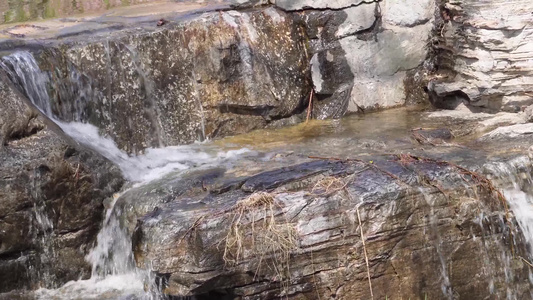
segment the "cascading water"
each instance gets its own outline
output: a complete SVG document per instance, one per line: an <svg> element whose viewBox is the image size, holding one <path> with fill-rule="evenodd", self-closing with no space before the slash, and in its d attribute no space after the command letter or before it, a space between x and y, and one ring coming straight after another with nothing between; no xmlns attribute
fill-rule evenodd
<svg viewBox="0 0 533 300"><path fill-rule="evenodd" d="M28 52L17 52L2 58L0 66L17 86L40 111L58 125L67 134L80 143L96 151L120 167L125 178L137 185L154 180L174 171L184 170L201 165L214 163L235 158L248 151L244 149L221 152L215 149L208 152L204 151L207 147L196 144L188 146L175 146L153 149L147 149L143 155L131 156L120 150L112 139L100 136L97 128L90 124L75 122L64 122L57 119L53 114L47 89L50 79L39 67L32 54ZM154 280L149 270L143 270L136 268L132 253L130 233L118 222L123 211L114 205L120 196L116 195L106 213L102 228L97 237L97 245L85 258L92 266L92 275L90 279L70 282L57 290L41 289L35 294L42 299L154 299L159 297L153 284ZM53 232L53 223L47 218L43 207L36 206L35 215L41 234L43 249L50 249L50 236ZM43 256L52 255L50 251L43 251ZM42 270L38 275L47 279ZM48 283L43 286L53 286Z"/></svg>
<svg viewBox="0 0 533 300"><path fill-rule="evenodd" d="M524 156L520 156L505 162L493 162L484 166L484 172L489 174L489 177L498 184L509 205L509 208L512 212L522 232L528 247L528 257L520 257L530 265L533 258L533 184L532 176L533 172L533 165L530 157ZM506 281L510 281L514 275L510 266L511 262L511 257L502 257L501 261L505 263L505 271ZM507 299L516 299L517 297L514 292L508 288L507 291ZM529 275L529 281L533 284L533 274L530 268ZM530 295L533 299L533 290ZM516 244L516 240L511 242Z"/></svg>
<svg viewBox="0 0 533 300"><path fill-rule="evenodd" d="M0 65L19 88L41 111L60 126L64 132L82 144L95 150L119 166L126 178L137 186L162 177L166 174L205 164L216 164L223 160L239 157L248 150L220 152L208 145L179 146L144 150L144 154L137 156L131 156L120 150L112 139L100 136L97 128L89 124L59 121L53 114L47 89L51 79L46 73L40 71L32 55L27 52L17 52L2 59ZM131 249L131 235L120 219L124 214L126 208L114 204L121 199L117 194L107 209L102 228L97 237L97 244L87 256L87 261L93 266L91 279L70 282L56 290L40 289L38 295L43 299L143 299L158 298L157 293L149 292L155 281L149 271L136 268ZM525 156L510 162L497 162L486 165L485 170L503 191L529 245L532 254L533 238L533 214L530 208L533 204L533 192L531 176L531 161ZM451 280L453 273L446 269L448 258L445 254L442 236L437 235L433 242L439 256L442 295L447 298L454 298ZM39 226L35 228L36 231L53 234L53 222L47 220L43 203L35 206L35 218ZM512 282L513 272L510 266L512 262L510 257L504 256L506 252L502 249L502 257L498 259L504 269L506 282ZM485 261L483 273L497 274L482 241L479 253ZM434 200L429 195L426 200L431 209L429 221L434 228L437 221L433 213ZM44 246L51 241L53 235L39 235ZM487 217L481 213L478 221L482 230ZM512 290L508 290L507 299L513 299L517 297ZM531 255L523 259L532 262ZM488 287L491 292L496 288L492 285ZM44 251L43 256L54 254ZM45 278L46 274L41 272L41 278ZM505 223L502 216L501 224ZM533 283L533 273L530 277Z"/></svg>
<svg viewBox="0 0 533 300"><path fill-rule="evenodd" d="M441 290L444 297L448 299L453 299L453 293L446 264L446 259L443 255L442 250L442 245L443 243L441 237L438 232L437 227L437 217L434 212L435 202L435 198L425 190L420 187L420 191L429 207L430 207L429 222L430 222L431 234L435 247L436 251L438 255L441 266L441 282L442 280Z"/></svg>
<svg viewBox="0 0 533 300"><path fill-rule="evenodd" d="M529 252L533 254L533 208L533 181L531 175L533 172L531 159L524 155L507 162L497 162L489 164L485 166L487 172L492 176L494 181L499 181L504 195L508 201L511 210L515 216L526 239L529 245Z"/></svg>
<svg viewBox="0 0 533 300"><path fill-rule="evenodd" d="M28 52L17 52L3 58L0 62L0 67L6 71L11 80L21 89L33 104L38 108L47 116L52 116L52 111L47 90L47 86L48 78L42 74L33 56Z"/></svg>
<svg viewBox="0 0 533 300"><path fill-rule="evenodd" d="M135 68L140 77L140 85L143 86L145 95L145 110L151 121L153 130L155 134L155 138L159 147L163 147L162 133L160 128L162 127L157 116L160 115L156 103L153 98L154 96L154 83L148 77L145 73L141 65L141 61L138 56L138 52L131 46L125 45L125 47L129 52L132 58L132 61Z"/></svg>

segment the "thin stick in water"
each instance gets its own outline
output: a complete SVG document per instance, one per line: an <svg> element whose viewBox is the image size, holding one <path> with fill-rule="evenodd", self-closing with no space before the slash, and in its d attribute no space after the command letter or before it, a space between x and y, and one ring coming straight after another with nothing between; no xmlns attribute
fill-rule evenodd
<svg viewBox="0 0 533 300"><path fill-rule="evenodd" d="M309 120L311 115L312 108L312 104L314 89L311 89L309 100L307 115L306 120L306 124Z"/></svg>

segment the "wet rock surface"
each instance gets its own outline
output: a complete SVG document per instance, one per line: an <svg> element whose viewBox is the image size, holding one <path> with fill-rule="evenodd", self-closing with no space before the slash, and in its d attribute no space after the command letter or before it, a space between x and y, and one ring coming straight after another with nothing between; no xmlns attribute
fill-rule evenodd
<svg viewBox="0 0 533 300"><path fill-rule="evenodd" d="M529 108L523 113L478 113L483 109L520 111L530 104L528 85L528 25L529 2L519 1L503 11L514 18L499 19L499 1L454 5L432 1L277 1L274 6L235 11L226 6L203 10L191 10L160 20L160 16L120 17L107 16L60 31L42 43L20 38L0 42L0 50L31 49L46 77L52 112L62 120L90 122L116 141L120 148L134 154L149 148L233 135L265 127L276 127L304 121L309 99L313 101L311 116L316 119L337 119L350 112L361 112L400 105L427 96L421 87L430 73L440 69L428 87L435 106L460 110L424 114L399 110L332 121L311 121L278 134L266 131L223 141L226 145L260 147L262 153L233 162L175 173L130 189L119 198L111 215L131 234L136 265L154 272L166 295L258 299L367 299L374 298L451 299L529 298L531 287L527 262L532 260L518 223L484 173L504 187L512 177L517 188L531 192L531 129ZM117 168L99 156L76 145L23 102L1 74L0 245L0 292L24 288L51 287L90 274L84 257L94 240L102 219L103 205L124 183ZM498 167L515 158L517 167L499 179ZM231 4L248 8L268 1L236 1ZM26 297L25 293L11 292L4 297Z"/></svg>
<svg viewBox="0 0 533 300"><path fill-rule="evenodd" d="M308 78L308 61L305 56L306 51L305 36L299 25L286 13L269 8L264 10L249 12L213 12L185 20L172 21L159 29L146 32L117 32L112 38L87 44L78 42L71 46L45 49L40 56L40 68L49 75L50 82L52 110L61 120L89 121L114 138L120 148L136 154L146 148L190 143L194 141L247 132L253 129L265 127L271 121L288 117L302 111L311 87Z"/></svg>
<svg viewBox="0 0 533 300"><path fill-rule="evenodd" d="M205 173L191 176L204 188L190 189L169 201L155 203L153 210L138 219L133 233L133 244L136 261L140 267L150 268L159 274L165 284L165 293L176 296L228 294L243 299L272 299L280 297L295 299L316 299L332 295L340 299L364 299L373 297L434 298L460 297L479 299L486 297L505 297L509 286L517 298L528 297L531 286L527 280L528 266L511 255L508 221L515 222L511 215L506 214L501 201L489 186L480 184L474 173L468 174L452 164L407 155L401 156L369 156L359 160L314 160L250 176L228 179L221 170L211 171L208 181ZM519 232L514 232L514 252L526 254ZM372 288L367 283L371 276Z"/></svg>
<svg viewBox="0 0 533 300"><path fill-rule="evenodd" d="M505 298L509 287L517 298L527 298L531 289L527 265L519 256L529 257L524 238L511 212L507 212L499 195L483 176L488 176L501 187L508 185L511 177L497 172L500 164L516 165L517 182L526 189L531 175L531 160L526 156L516 156L529 143L526 139L508 137L503 148L501 140L473 140L459 145L453 136L464 127L473 127L475 120L461 125L452 120L449 128L428 129L432 123L395 123L394 116L402 114L398 110L390 115L362 118L346 128L352 139L344 139L342 127L323 132L321 137L301 132L307 138L279 148L280 136L274 146L278 154L244 159L235 164L174 175L128 191L117 202L125 226L132 232L134 255L138 266L155 271L164 283L164 293L176 296L235 297L245 299L272 299L286 296L292 299L319 299L333 294L339 299L366 299L371 297L367 269L370 274L374 297L432 298L443 299L453 297L479 299L487 297ZM379 128L381 137L368 138L364 131L357 133L349 129L371 126L369 122L380 125L382 118L389 121L388 128ZM432 143L421 143L412 138L413 129ZM308 159L326 152L333 157ZM414 113L405 115L405 120L413 120ZM237 138L225 142L235 144ZM460 166L445 161L459 162Z"/></svg>
<svg viewBox="0 0 533 300"><path fill-rule="evenodd" d="M279 2L266 7L237 11L228 8L251 7L268 3L249 1L224 1L198 8L182 2L183 8L173 7L174 15L164 15L165 25L156 27L159 17L150 15L133 17L103 16L80 25L68 26L46 37L44 46L23 38L4 41L5 49L31 49L37 54L40 67L49 77L49 88L53 111L62 120L78 120L90 122L115 139L120 148L132 153L142 152L145 148L189 143L193 141L232 135L284 123L293 123L313 99L312 117L320 119L339 118L348 113L361 112L403 105L410 101L427 101L427 95L420 91L428 69L423 65L429 53L426 45L433 27L434 2L430 0L408 4L352 1L322 2Z"/></svg>
<svg viewBox="0 0 533 300"><path fill-rule="evenodd" d="M90 275L90 267L83 258L92 247L99 229L103 211L102 201L109 197L122 186L123 180L119 169L100 156L77 145L68 138L57 133L51 123L40 116L34 116L33 125L26 122L17 123L17 126L38 126L39 130L20 136L12 136L6 128L11 128L9 121L27 118L28 111L32 110L7 83L5 73L0 73L0 123L4 142L0 154L0 293L16 289L31 289L41 287L55 287L67 281Z"/></svg>

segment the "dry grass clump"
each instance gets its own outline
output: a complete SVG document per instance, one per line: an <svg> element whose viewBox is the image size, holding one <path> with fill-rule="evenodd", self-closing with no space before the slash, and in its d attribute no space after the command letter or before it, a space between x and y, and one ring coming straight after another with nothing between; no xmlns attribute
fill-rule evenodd
<svg viewBox="0 0 533 300"><path fill-rule="evenodd" d="M348 183L346 183L340 179L332 176L328 176L316 182L311 191L313 193L317 195L326 196L332 194L345 188L347 184Z"/></svg>
<svg viewBox="0 0 533 300"><path fill-rule="evenodd" d="M224 248L223 259L226 265L235 265L247 258L259 257L259 262L255 274L257 277L260 273L262 268L267 268L276 275L274 279L282 281L289 278L289 261L291 252L297 248L296 230L284 217L283 213L275 214L281 206L277 203L273 195L266 192L257 192L244 199L237 202L231 211L233 216L229 230L224 240ZM281 223L278 219L284 219Z"/></svg>
<svg viewBox="0 0 533 300"><path fill-rule="evenodd" d="M9 141L21 139L32 135L43 129L44 125L37 121L38 113L31 109L27 109L23 115L19 117L12 117L3 125L2 130L2 145L7 145Z"/></svg>

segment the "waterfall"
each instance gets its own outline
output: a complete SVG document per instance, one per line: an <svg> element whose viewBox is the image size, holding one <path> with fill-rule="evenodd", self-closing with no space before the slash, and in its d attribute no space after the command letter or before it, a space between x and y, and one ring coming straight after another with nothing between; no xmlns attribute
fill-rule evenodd
<svg viewBox="0 0 533 300"><path fill-rule="evenodd" d="M506 162L496 162L485 165L485 172L489 173L494 181L498 182L501 187L502 191L508 202L511 210L514 214L528 244L530 256L533 251L533 182L532 178L533 170L533 163L529 157L521 156Z"/></svg>
<svg viewBox="0 0 533 300"><path fill-rule="evenodd" d="M533 162L529 156L520 156L508 161L502 162L503 161L489 163L484 166L484 173L489 174L489 178L495 182L502 192L509 205L509 208L516 220L523 235L528 248L527 257L518 257L519 259L524 260L526 264L530 264L533 260L533 182L532 178L533 170ZM511 258L507 257L502 257L502 261L506 264L505 269L506 280L510 281L514 275L510 266L511 262ZM508 288L507 293L507 299L516 299L515 291L513 291ZM529 275L529 280L533 285L533 273L530 268ZM511 243L516 244L516 236Z"/></svg>
<svg viewBox="0 0 533 300"><path fill-rule="evenodd" d="M126 50L127 49L131 56L133 64L140 78L140 85L143 86L144 94L145 110L149 118L159 147L163 147L164 143L162 138L162 134L160 120L158 116L160 115L156 102L153 98L155 93L154 84L150 78L149 79L142 67L142 63L140 59L137 51L131 46L125 45Z"/></svg>
<svg viewBox="0 0 533 300"><path fill-rule="evenodd" d="M0 67L7 73L11 80L28 98L42 113L49 117L52 117L52 111L47 89L48 78L44 73L40 71L39 67L35 59L31 53L24 51L19 51L7 56L4 56L0 62Z"/></svg>
<svg viewBox="0 0 533 300"><path fill-rule="evenodd" d="M41 112L54 122L67 134L83 145L94 150L114 163L120 168L125 178L134 186L146 184L174 172L180 172L197 167L214 165L240 158L250 151L246 149L223 151L210 144L195 144L184 146L170 146L162 148L147 148L142 155L132 156L119 149L113 139L101 135L99 129L88 123L60 121L54 114L48 88L51 80L48 74L40 70L35 58L28 52L17 52L0 59L0 67L4 69L13 82ZM36 294L42 299L75 299L83 295L83 299L154 299L160 296L156 291L154 275L149 270L137 269L132 251L131 232L121 219L129 208L121 205L121 196L126 190L112 198L107 210L95 246L86 256L86 260L92 267L91 279L70 282L55 290L41 289ZM533 195L531 159L524 156L505 162L492 162L485 165L483 173L487 174L503 192L529 246L529 255L523 256L524 260L533 262ZM430 208L428 221L430 226L430 236L438 258L442 295L446 299L454 298L451 280L453 273L446 268L448 259L443 241L444 235L440 236L436 229L438 219L433 208L437 205L431 195L425 195L425 200ZM35 225L32 233L35 238L39 238L42 245L41 262L51 264L55 255L51 246L54 238L54 223L46 216L46 202L35 203L34 209ZM507 256L505 249L495 248L501 255L502 266L505 270L505 279L509 283L513 282L512 258ZM494 269L484 242L480 242L481 247L479 253L485 261L483 268L490 274L500 274ZM481 211L477 221L482 229L486 219ZM45 269L38 273L39 279L50 280ZM142 72L139 58L135 58L135 67L138 72ZM509 289L507 299L516 298L516 293ZM80 72L75 76L71 76L71 80L83 80ZM149 91L153 88L146 78L142 78ZM498 212L501 216L501 229L506 226L502 213ZM488 288L492 293L496 287L490 283ZM132 55L137 55L133 49L128 48ZM156 108L149 106L156 115ZM533 273L530 278L533 284ZM89 93L86 100L90 101Z"/></svg>
<svg viewBox="0 0 533 300"><path fill-rule="evenodd" d="M46 116L55 123L68 135L81 144L96 151L118 166L126 179L138 185L160 178L171 172L180 171L203 165L219 163L222 161L235 159L250 151L246 149L223 151L198 143L185 146L171 146L163 148L148 148L143 155L131 156L119 149L113 139L100 135L98 128L87 123L61 121L53 115L48 90L50 79L45 72L41 71L33 55L28 52L20 51L4 57L0 61L0 67L6 71L10 79L25 96ZM135 265L131 244L131 234L120 224L121 208L114 205L119 199L119 195L115 195L104 219L101 230L97 237L97 244L85 258L92 266L92 275L90 279L73 281L56 290L40 289L36 294L41 299L76 299L82 295L83 299L120 299L124 298L147 299L154 299L159 297L156 290L155 281L150 271L138 269ZM43 244L42 262L49 262L52 258L53 223L46 215L43 202L41 206L36 205L34 210L37 226L42 233L39 237ZM40 280L47 279L46 270L36 270ZM27 266L31 270L38 266Z"/></svg>
<svg viewBox="0 0 533 300"><path fill-rule="evenodd" d="M35 59L31 53L24 51L19 51L2 58L0 65L8 74L11 80L16 83L18 87L39 110L54 122L68 135L87 147L99 153L120 167L126 179L136 182L145 182L159 178L175 170L184 170L199 164L211 163L248 152L248 149L232 150L225 152L220 152L214 149L209 154L208 147L197 144L182 146L170 146L162 148L147 148L142 155L132 156L119 149L112 139L101 135L98 128L88 123L74 122L65 122L58 119L52 112L47 87L49 83L49 77L41 71Z"/></svg>
<svg viewBox="0 0 533 300"><path fill-rule="evenodd" d="M431 232L427 233L428 237L432 239L438 256L441 267L440 271L442 284L441 285L441 290L444 298L448 299L453 300L453 292L446 264L447 258L443 254L442 246L443 244L442 239L437 229L437 217L434 212L434 208L436 205L436 201L435 197L422 188L419 188L419 190L424 199L430 208L429 220Z"/></svg>

